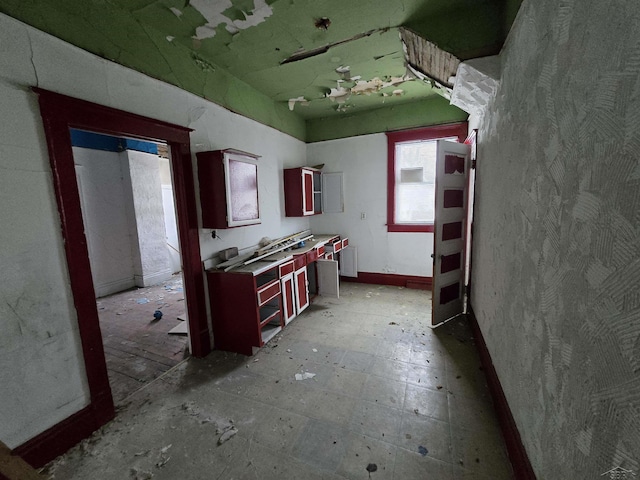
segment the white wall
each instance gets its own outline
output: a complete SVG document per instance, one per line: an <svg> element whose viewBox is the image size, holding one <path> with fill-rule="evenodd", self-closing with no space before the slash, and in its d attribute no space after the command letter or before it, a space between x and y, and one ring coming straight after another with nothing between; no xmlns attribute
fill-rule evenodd
<svg viewBox="0 0 640 480"><path fill-rule="evenodd" d="M168 279L173 274L166 238L159 159L157 155L133 150L128 150L121 153L124 162L126 166L125 183L130 187L132 200L131 233L135 240L134 244L133 257L135 284L140 287L153 285Z"/></svg>
<svg viewBox="0 0 640 480"><path fill-rule="evenodd" d="M94 286L97 298L135 286L132 251L137 250L137 246L133 244L130 230L128 196L124 191L122 163L120 153L79 147L73 147L74 160L82 208L82 212Z"/></svg>
<svg viewBox="0 0 640 480"><path fill-rule="evenodd" d="M335 233L348 236L351 244L358 248L358 272L385 273L432 277L432 271L433 233L387 233L387 138L385 134L369 135L309 144L307 148L307 166L324 164L322 172L343 172L345 211L341 213L325 213L311 218L312 231L319 233ZM361 213L365 213L366 218L361 220Z"/></svg>
<svg viewBox="0 0 640 480"><path fill-rule="evenodd" d="M169 160L164 158L159 158L160 172L160 177L162 192L164 219L166 232L166 240L173 274L182 270L179 241L176 218L174 195Z"/></svg>
<svg viewBox="0 0 640 480"><path fill-rule="evenodd" d="M212 240L207 230L201 233L203 259L228 246L245 247L256 243L263 236L276 237L308 227L307 219L287 219L283 218L282 167L305 165L306 144L275 130L239 116L176 88L98 58L22 24L4 15L0 15L0 136L0 243L0 270L3 282L0 291L0 314L3 330L0 340L0 437L11 448L15 447L62 420L89 403L75 312L73 305L48 157L36 95L29 90L33 85L79 98L192 128L191 138L193 151L233 147L261 155L259 170L260 203L263 220L262 225L221 231L222 240Z"/></svg>
<svg viewBox="0 0 640 480"><path fill-rule="evenodd" d="M524 0L502 55L501 85L479 132L471 302L538 479L596 479L617 465L640 474L640 24L640 3L587 0L540 1Z"/></svg>

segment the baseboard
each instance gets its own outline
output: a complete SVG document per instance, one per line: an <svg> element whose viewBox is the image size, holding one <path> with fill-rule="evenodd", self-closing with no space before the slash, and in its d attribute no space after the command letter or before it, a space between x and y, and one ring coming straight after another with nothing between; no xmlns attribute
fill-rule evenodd
<svg viewBox="0 0 640 480"><path fill-rule="evenodd" d="M172 276L172 268L166 268L164 270L150 274L140 275L135 275L135 284L139 287L145 287L155 285L170 279Z"/></svg>
<svg viewBox="0 0 640 480"><path fill-rule="evenodd" d="M66 452L72 447L85 438L89 437L95 430L101 426L96 424L96 418L93 405L89 405L83 409L28 441L14 449L11 453L19 456L34 468L40 468L60 455Z"/></svg>
<svg viewBox="0 0 640 480"><path fill-rule="evenodd" d="M350 277L340 276L341 280L349 282L355 282L359 283L383 285L398 286L417 289L430 290L432 286L432 278L430 277L405 275L382 273L358 272L357 277Z"/></svg>
<svg viewBox="0 0 640 480"><path fill-rule="evenodd" d="M133 277L129 277L122 279L116 280L95 285L96 298L98 298L130 289L136 286L135 282Z"/></svg>
<svg viewBox="0 0 640 480"><path fill-rule="evenodd" d="M479 353L481 361L505 441L509 457L517 480L537 480L532 467L506 398L478 323L471 307L466 318L468 318Z"/></svg>

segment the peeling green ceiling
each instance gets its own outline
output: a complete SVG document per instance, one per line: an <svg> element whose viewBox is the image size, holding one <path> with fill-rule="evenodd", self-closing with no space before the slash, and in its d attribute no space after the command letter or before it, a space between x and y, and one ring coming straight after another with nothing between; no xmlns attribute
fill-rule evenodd
<svg viewBox="0 0 640 480"><path fill-rule="evenodd" d="M398 27L404 26L463 60L498 53L522 0L395 0L391 1L299 0L0 0L0 11L93 53L208 99L229 109L307 141L315 141L346 136L345 131L366 133L461 120L467 115L444 100L429 84L408 75ZM346 119L359 126L344 129Z"/></svg>

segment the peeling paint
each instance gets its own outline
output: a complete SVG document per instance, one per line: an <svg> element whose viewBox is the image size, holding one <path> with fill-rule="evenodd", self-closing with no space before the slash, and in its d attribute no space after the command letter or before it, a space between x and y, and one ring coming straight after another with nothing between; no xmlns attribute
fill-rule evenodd
<svg viewBox="0 0 640 480"><path fill-rule="evenodd" d="M296 98L290 98L288 101L288 106L290 111L293 111L296 103L299 103L303 106L309 106L310 102L311 101L307 100L304 96L300 96Z"/></svg>
<svg viewBox="0 0 640 480"><path fill-rule="evenodd" d="M382 80L378 76L368 81L358 80L355 86L351 88L351 93L358 95L370 95L379 91L385 88L398 85L412 79L405 76L401 77L390 77L386 80Z"/></svg>
<svg viewBox="0 0 640 480"><path fill-rule="evenodd" d="M330 92L325 95L333 102L334 101L339 104L343 104L347 101L351 94L351 90L343 87L338 84L337 88L331 88Z"/></svg>
<svg viewBox="0 0 640 480"><path fill-rule="evenodd" d="M213 72L215 71L215 67L204 59L194 52L190 55L196 64L202 71L207 72Z"/></svg>
<svg viewBox="0 0 640 480"><path fill-rule="evenodd" d="M199 12L207 21L205 25L197 27L195 33L194 38L201 40L214 37L218 26L224 24L227 31L233 34L245 29L255 26L263 22L274 13L272 9L264 0L254 0L254 8L249 12L241 12L245 20L232 20L223 13L234 6L230 0L215 1L203 0L191 0L189 4Z"/></svg>
<svg viewBox="0 0 640 480"><path fill-rule="evenodd" d="M350 75L351 74L349 66L343 66L341 65L334 70L340 75L342 79L348 80L351 78Z"/></svg>

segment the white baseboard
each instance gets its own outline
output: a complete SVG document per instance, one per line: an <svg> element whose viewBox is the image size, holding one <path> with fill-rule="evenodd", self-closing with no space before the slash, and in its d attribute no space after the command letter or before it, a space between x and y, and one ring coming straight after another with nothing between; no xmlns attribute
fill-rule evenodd
<svg viewBox="0 0 640 480"><path fill-rule="evenodd" d="M99 284L94 285L95 293L97 298L103 297L108 295L126 290L135 287L136 285L134 278L130 277L125 278Z"/></svg>
<svg viewBox="0 0 640 480"><path fill-rule="evenodd" d="M171 278L173 273L171 268L166 268L166 269L148 274L142 275L134 275L135 285L139 287L145 287L157 284L167 280Z"/></svg>

